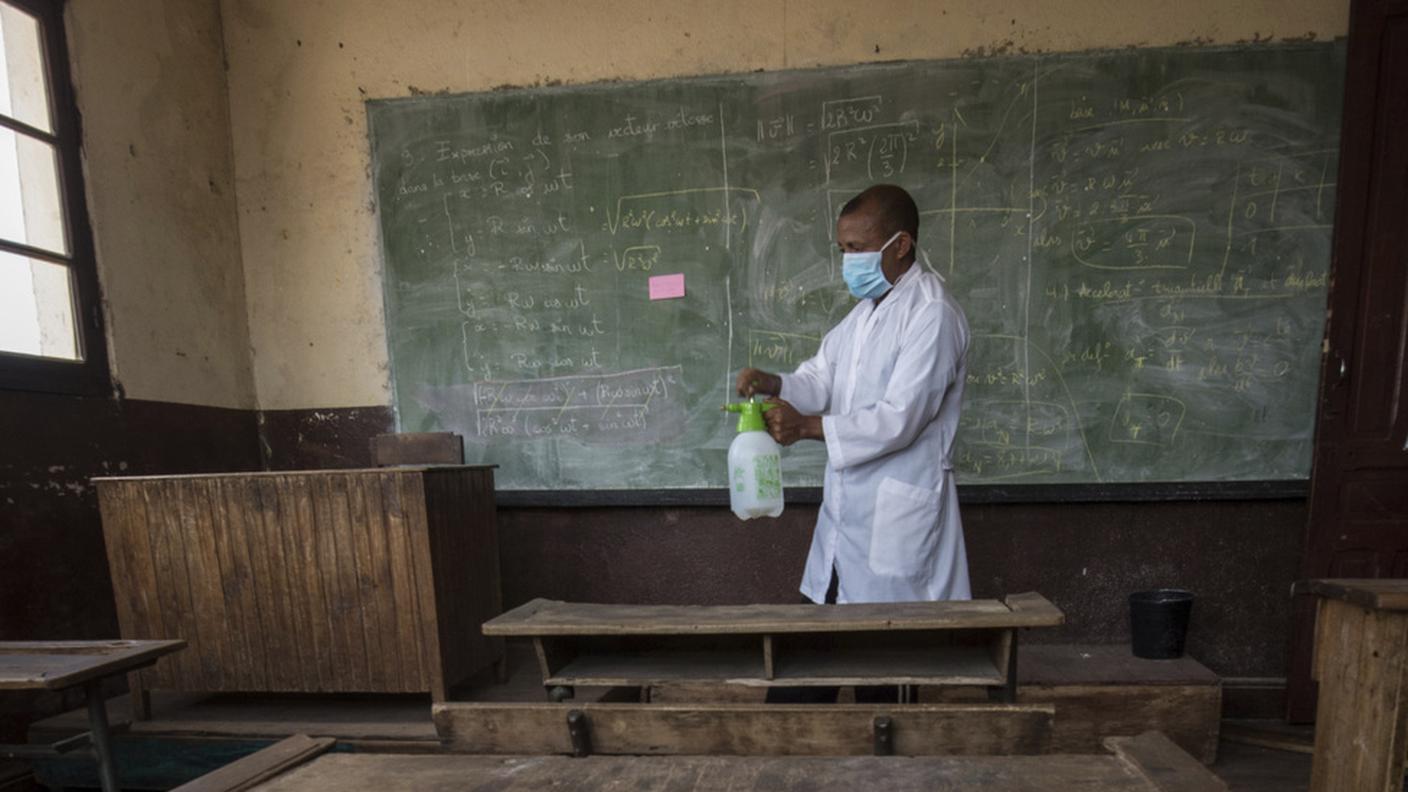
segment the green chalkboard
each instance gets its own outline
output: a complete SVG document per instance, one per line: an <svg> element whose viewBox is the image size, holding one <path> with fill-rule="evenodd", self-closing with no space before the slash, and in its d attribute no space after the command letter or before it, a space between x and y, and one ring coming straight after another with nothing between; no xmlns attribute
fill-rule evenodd
<svg viewBox="0 0 1408 792"><path fill-rule="evenodd" d="M1330 245L1344 49L1335 43L967 59L370 101L368 111L384 260L388 339L400 430L459 432L469 460L496 463L505 489L605 490L720 487L733 421L719 411L742 365L787 371L814 352L822 335L851 308L830 236L839 205L871 182L895 182L909 189L920 205L922 264L942 274L965 307L973 332L962 428L955 460L962 483L1170 482L1303 479L1308 475ZM808 442L786 452L788 484L818 485L825 448ZM649 300L650 277L683 274L684 298Z"/></svg>

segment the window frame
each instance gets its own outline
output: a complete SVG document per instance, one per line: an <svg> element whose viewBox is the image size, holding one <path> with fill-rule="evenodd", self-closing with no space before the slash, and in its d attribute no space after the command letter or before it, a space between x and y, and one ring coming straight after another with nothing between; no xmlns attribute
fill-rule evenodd
<svg viewBox="0 0 1408 792"><path fill-rule="evenodd" d="M94 246L83 183L81 120L72 83L63 19L66 0L2 0L37 19L48 88L53 132L46 132L0 114L0 126L22 135L48 143L55 148L60 198L65 215L69 252L67 257L24 244L0 239L0 251L64 265L70 269L73 301L73 324L81 360L71 360L0 351L0 390L17 390L84 395L106 395L112 388Z"/></svg>

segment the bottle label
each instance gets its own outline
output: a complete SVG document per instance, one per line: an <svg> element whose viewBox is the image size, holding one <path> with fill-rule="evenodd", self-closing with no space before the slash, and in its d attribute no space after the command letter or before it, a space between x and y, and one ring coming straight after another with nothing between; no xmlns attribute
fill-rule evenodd
<svg viewBox="0 0 1408 792"><path fill-rule="evenodd" d="M746 493L746 469L742 466L736 466L733 470L733 486L736 493Z"/></svg>
<svg viewBox="0 0 1408 792"><path fill-rule="evenodd" d="M781 497L782 487L780 468L780 454L769 454L756 457L755 468L757 491L757 497L761 500L775 499Z"/></svg>

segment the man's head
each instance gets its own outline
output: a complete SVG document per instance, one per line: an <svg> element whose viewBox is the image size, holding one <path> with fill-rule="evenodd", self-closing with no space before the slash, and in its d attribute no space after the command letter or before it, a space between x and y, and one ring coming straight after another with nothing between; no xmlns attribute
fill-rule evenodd
<svg viewBox="0 0 1408 792"><path fill-rule="evenodd" d="M869 187L846 203L840 211L836 228L836 240L841 252L863 252L880 250L887 241L899 234L884 250L882 256L882 269L887 281L893 285L907 271L914 260L918 232L919 216L916 204L907 191L896 185L883 184Z"/></svg>

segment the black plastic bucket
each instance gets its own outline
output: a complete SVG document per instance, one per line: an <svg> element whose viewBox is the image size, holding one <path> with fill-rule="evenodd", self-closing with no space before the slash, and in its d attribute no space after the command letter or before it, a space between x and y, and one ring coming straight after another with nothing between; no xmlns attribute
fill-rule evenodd
<svg viewBox="0 0 1408 792"><path fill-rule="evenodd" d="M1131 625L1131 637L1133 653L1137 657L1151 659L1169 659L1182 657L1189 619L1194 597L1192 593L1182 589L1159 589L1131 594L1129 598Z"/></svg>

